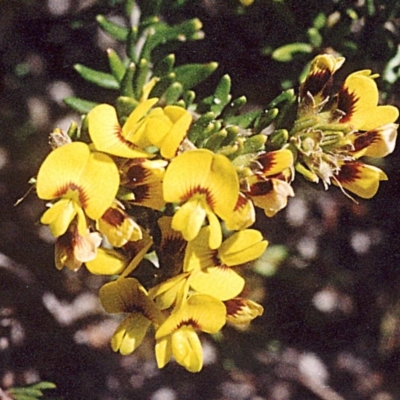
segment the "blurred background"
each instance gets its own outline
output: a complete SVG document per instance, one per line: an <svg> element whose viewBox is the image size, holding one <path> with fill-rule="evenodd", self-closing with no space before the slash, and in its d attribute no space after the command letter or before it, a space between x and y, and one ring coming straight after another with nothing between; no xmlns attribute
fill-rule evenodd
<svg viewBox="0 0 400 400"><path fill-rule="evenodd" d="M115 400L132 399L173 400L180 399L321 400L394 400L400 398L400 207L400 148L378 164L389 176L373 200L353 202L335 187L327 192L298 179L295 185L296 198L290 199L288 208L270 220L259 212L257 225L271 244L266 257L244 272L249 283L249 295L263 304L265 313L242 332L228 326L216 337L203 337L205 366L201 373L190 374L172 362L160 371L155 365L152 340L145 341L132 356L121 356L110 351L109 340L119 320L104 313L98 301L97 292L105 278L91 276L83 267L76 273L56 270L53 262L54 242L46 228L37 223L45 205L30 192L20 204L14 205L30 188L29 182L49 151L48 135L56 126L67 129L71 120L80 121L80 116L64 105L62 98L73 95L94 101L114 102L116 93L88 85L72 68L76 62L107 72L105 50L110 47L122 52L123 46L98 30L95 16L101 13L124 25L123 0L0 0L0 377L0 389L42 381L53 381L58 387L46 398ZM246 95L249 108L262 108L285 88L295 87L306 64L319 52L338 52L347 58L343 73L367 68L382 74L378 82L385 103L400 105L400 53L399 46L400 6L397 1L342 1L260 0L246 8L234 0L166 0L161 14L167 22L174 23L196 17L202 21L205 38L200 41L183 43L177 51L177 63L218 61L220 68L196 90L199 99L209 94L224 73L231 75L234 96Z"/></svg>

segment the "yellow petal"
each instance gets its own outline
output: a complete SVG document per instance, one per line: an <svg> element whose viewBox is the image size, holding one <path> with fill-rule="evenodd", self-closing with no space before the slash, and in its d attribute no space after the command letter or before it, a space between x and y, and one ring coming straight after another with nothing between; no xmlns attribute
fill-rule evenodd
<svg viewBox="0 0 400 400"><path fill-rule="evenodd" d="M255 318L263 314L263 307L259 304L250 300L241 298L235 298L225 302L227 310L227 322L237 325L242 325L246 326Z"/></svg>
<svg viewBox="0 0 400 400"><path fill-rule="evenodd" d="M211 250L209 246L210 229L209 227L205 227L200 230L198 236L194 240L189 242L186 249L184 261L184 271L191 271L198 270L214 266L215 251Z"/></svg>
<svg viewBox="0 0 400 400"><path fill-rule="evenodd" d="M148 319L143 316L142 314L134 312L125 318L117 328L111 340L111 346L114 352L119 351L123 355L127 355L132 353L141 343L151 323Z"/></svg>
<svg viewBox="0 0 400 400"><path fill-rule="evenodd" d="M348 123L356 129L363 130L371 130L387 124L392 123L398 118L399 112L397 108L392 106L378 106L379 92L373 77L369 75L370 71L366 70L353 73L348 76L339 94L338 108L347 114L339 121L343 123Z"/></svg>
<svg viewBox="0 0 400 400"><path fill-rule="evenodd" d="M368 199L373 197L378 191L380 181L389 179L383 171L376 167L358 162L350 162L352 163L347 163L342 166L338 176L336 177L338 182L333 179L333 184L340 185L345 189L353 193L362 198Z"/></svg>
<svg viewBox="0 0 400 400"><path fill-rule="evenodd" d="M230 268L225 266L218 266L216 267L210 267L193 273L189 281L193 290L201 294L209 295L223 301L233 298L241 293L245 284L245 280L238 274Z"/></svg>
<svg viewBox="0 0 400 400"><path fill-rule="evenodd" d="M89 133L94 145L97 150L117 156L129 158L143 157L146 158L151 156L150 154L127 140L122 133L122 130L119 124L116 111L113 107L107 104L101 104L92 109L87 116Z"/></svg>
<svg viewBox="0 0 400 400"><path fill-rule="evenodd" d="M82 188L84 195L84 201L82 205L87 215L94 220L98 220L112 204L117 193L119 185L119 174L118 169L112 159L108 156L101 153L95 152L90 154L90 157L78 183Z"/></svg>
<svg viewBox="0 0 400 400"><path fill-rule="evenodd" d="M352 151L352 155L356 158L363 156L376 157L384 157L393 152L396 144L398 124L388 124L373 130L365 132L356 132L349 135L349 140L353 143L354 151Z"/></svg>
<svg viewBox="0 0 400 400"><path fill-rule="evenodd" d="M101 248L97 249L97 253L96 257L92 260L85 263L86 267L92 274L99 275L114 275L119 274L123 271L127 264L127 260L116 251L108 250Z"/></svg>
<svg viewBox="0 0 400 400"><path fill-rule="evenodd" d="M192 115L187 111L180 107L174 106L168 106L164 108L164 113L170 118L173 123L173 125L168 134L164 139L161 148L161 153L162 157L166 159L170 159L176 156L179 147L186 136L189 128L192 121Z"/></svg>
<svg viewBox="0 0 400 400"><path fill-rule="evenodd" d="M61 196L72 182L79 186L80 178L86 167L90 156L90 149L86 144L79 142L74 142L55 149L46 157L39 170L37 178L36 187L38 197L42 199L49 200L61 197ZM77 194L76 198L79 200Z"/></svg>
<svg viewBox="0 0 400 400"><path fill-rule="evenodd" d="M138 312L154 323L159 324L163 319L161 313L152 300L148 296L146 291L142 285L134 278L126 278L111 282L110 282L102 286L99 293L100 300L104 308L108 313L131 312Z"/></svg>
<svg viewBox="0 0 400 400"><path fill-rule="evenodd" d="M255 221L255 211L253 203L241 193L239 193L238 200L234 210L229 218L225 219L225 224L228 230L242 230L247 228L252 225Z"/></svg>
<svg viewBox="0 0 400 400"><path fill-rule="evenodd" d="M275 175L293 166L293 153L289 150L284 149L282 150L274 151L262 154L256 159L262 166L262 171L263 175L268 176Z"/></svg>
<svg viewBox="0 0 400 400"><path fill-rule="evenodd" d="M165 337L156 341L155 350L156 359L158 368L162 368L169 362L172 357L172 346L170 337Z"/></svg>
<svg viewBox="0 0 400 400"><path fill-rule="evenodd" d="M206 216L206 213L202 199L196 198L191 199L184 204L178 209L173 217L171 225L173 229L181 232L185 240L190 241L194 239L198 234Z"/></svg>
<svg viewBox="0 0 400 400"><path fill-rule="evenodd" d="M168 167L164 177L163 188L165 201L170 202L182 202L189 199L196 194L205 196L207 203L214 212L221 218L228 218L235 207L239 191L239 181L235 170L228 158L222 155L216 155L210 151L205 149L198 149L185 152L173 159Z"/></svg>
<svg viewBox="0 0 400 400"><path fill-rule="evenodd" d="M54 237L58 237L64 234L67 230L72 221L77 213L77 209L73 201L69 199L61 199L49 208L42 216L40 220L42 224L50 225L51 232Z"/></svg>
<svg viewBox="0 0 400 400"><path fill-rule="evenodd" d="M222 243L221 247L218 250L218 254L223 263L228 266L239 265L259 258L264 252L268 244L267 240L263 240L263 236L258 230L249 229L241 231L235 233Z"/></svg>
<svg viewBox="0 0 400 400"><path fill-rule="evenodd" d="M226 310L224 304L219 300L211 296L199 294L194 294L188 298L176 312L173 312L159 328L156 332L156 339L159 339L172 333L183 326L190 326L196 329L209 333L217 333L225 323L225 318Z"/></svg>
<svg viewBox="0 0 400 400"><path fill-rule="evenodd" d="M190 327L185 326L172 334L171 341L172 352L174 357L178 364L182 365L184 367L190 372L198 372L202 369L203 363L203 356L201 344L200 340L196 332Z"/></svg>

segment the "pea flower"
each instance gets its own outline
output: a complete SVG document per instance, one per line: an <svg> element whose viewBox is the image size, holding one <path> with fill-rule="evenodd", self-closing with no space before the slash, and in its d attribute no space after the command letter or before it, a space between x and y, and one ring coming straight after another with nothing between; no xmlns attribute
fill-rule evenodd
<svg viewBox="0 0 400 400"><path fill-rule="evenodd" d="M151 158L153 155L146 151L145 149L152 145L157 146L160 150L162 158L170 159L175 156L181 143L186 136L188 130L192 120L191 114L186 110L177 106L167 106L164 108L158 107L149 111L157 102L158 98L146 99L138 105L128 117L121 128L115 108L107 104L102 104L95 107L88 113L88 127L90 136L97 150L102 151L117 156L129 158Z"/></svg>
<svg viewBox="0 0 400 400"><path fill-rule="evenodd" d="M38 198L57 201L42 215L41 223L50 225L51 232L56 237L64 234L73 220L77 218L77 226L79 234L83 236L87 234L87 227L86 216L94 220L98 220L111 205L117 193L119 182L119 176L117 167L111 158L104 154L90 151L89 146L80 142L74 142L60 147L52 151L43 162L38 173L36 186Z"/></svg>
<svg viewBox="0 0 400 400"><path fill-rule="evenodd" d="M185 152L172 160L167 169L164 177L163 186L164 201L172 203L177 203L181 205L174 215L172 222L172 228L181 232L186 241L194 240L207 217L210 227L210 238L209 242L210 248L215 249L220 246L222 239L221 227L218 217L224 220L229 218L236 205L239 193L239 182L235 169L227 157L215 154L206 149L197 149Z"/></svg>
<svg viewBox="0 0 400 400"><path fill-rule="evenodd" d="M257 259L266 249L268 242L263 239L262 235L259 231L251 229L243 230L235 233L225 240L217 250L210 249L208 245L210 232L210 227L203 227L196 238L187 245L184 262L184 272L190 272L189 284L193 290L199 293L210 295L223 301L236 297L244 288L245 280L231 268Z"/></svg>
<svg viewBox="0 0 400 400"><path fill-rule="evenodd" d="M196 331L199 330L208 333L216 333L222 328L226 321L226 309L223 303L219 300L211 296L200 294L193 294L183 303L181 307L172 313L156 331L156 348L155 346L157 364L159 368L163 368L170 360L173 356L177 363L181 365L191 372L197 372L201 370L203 365L203 354L200 340Z"/></svg>
<svg viewBox="0 0 400 400"><path fill-rule="evenodd" d="M149 297L144 287L135 278L126 278L105 284L100 290L99 296L103 307L109 313L127 313L128 315L117 328L111 340L111 346L114 352L118 351L124 355L132 353L141 343L148 329L152 323L157 326L161 324L164 319L160 311Z"/></svg>

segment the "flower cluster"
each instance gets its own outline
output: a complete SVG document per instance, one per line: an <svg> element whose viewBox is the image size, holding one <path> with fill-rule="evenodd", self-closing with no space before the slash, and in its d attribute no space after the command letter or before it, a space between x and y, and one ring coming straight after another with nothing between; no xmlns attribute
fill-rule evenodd
<svg viewBox="0 0 400 400"><path fill-rule="evenodd" d="M181 104L171 105L150 94L155 81L149 81L137 105L124 116L111 105L101 104L92 108L85 119L88 141L73 141L59 130L52 134L55 147L42 164L37 177L36 186L38 197L50 201L40 221L48 225L56 238L55 263L58 269L65 267L75 271L84 263L91 274L112 275L115 279L100 288L100 300L106 312L126 314L111 340L112 349L129 355L139 346L148 331L154 332L156 361L159 367L164 367L172 357L189 371L198 372L204 363L198 331L215 334L226 324L246 325L263 312L262 306L242 296L246 282L240 274L242 267L262 256L268 244L259 231L251 228L255 221L255 207L260 207L269 218L286 206L288 197L295 195L291 184L297 171L313 182L322 181L327 188L330 182L365 198L373 197L385 175L379 168L359 162L361 156L382 157L393 151L396 135L398 110L391 106L378 106L378 91L371 71L362 71L349 75L338 91L333 92L333 76L344 60L323 54L312 62L310 72L299 90L296 121L277 147L278 130L272 133L235 126L233 122L219 121L219 130L204 140L207 127L198 123L202 117L199 111Z"/></svg>

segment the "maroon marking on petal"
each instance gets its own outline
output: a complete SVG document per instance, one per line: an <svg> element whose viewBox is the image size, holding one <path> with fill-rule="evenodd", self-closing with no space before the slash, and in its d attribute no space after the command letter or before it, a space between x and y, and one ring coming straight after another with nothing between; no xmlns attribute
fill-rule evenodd
<svg viewBox="0 0 400 400"><path fill-rule="evenodd" d="M328 69L324 69L314 73L308 76L306 80L301 87L301 91L300 96L305 97L308 92L313 96L321 92L323 97L326 97L331 89L332 83L332 72Z"/></svg>
<svg viewBox="0 0 400 400"><path fill-rule="evenodd" d="M273 191L273 186L271 181L269 180L264 180L262 181L256 182L255 184L251 185L250 190L250 195L255 196L260 196L265 195Z"/></svg>
<svg viewBox="0 0 400 400"><path fill-rule="evenodd" d="M115 208L109 207L106 211L101 218L105 221L110 225L116 227L121 226L127 216L122 210L119 210Z"/></svg>
<svg viewBox="0 0 400 400"><path fill-rule="evenodd" d="M359 162L352 162L350 163L346 163L342 165L338 175L337 176L338 181L342 182L343 183L350 183L360 179L360 170L363 164Z"/></svg>
<svg viewBox="0 0 400 400"><path fill-rule="evenodd" d="M149 174L149 172L147 169L140 165L132 165L128 170L126 174L127 179L128 177L129 183L137 184L142 183Z"/></svg>
<svg viewBox="0 0 400 400"><path fill-rule="evenodd" d="M343 123L350 121L355 111L356 105L359 99L355 92L350 93L348 89L343 86L339 93L338 99L338 103L337 108L346 114L340 118L340 122Z"/></svg>
<svg viewBox="0 0 400 400"><path fill-rule="evenodd" d="M195 329L200 329L201 327L199 323L192 318L187 318L189 319L183 320L176 326L175 330L177 330L183 326L190 326L194 328Z"/></svg>
<svg viewBox="0 0 400 400"><path fill-rule="evenodd" d="M215 203L212 193L210 192L208 188L204 188L198 185L193 188L190 189L185 195L181 196L181 201L185 201L188 200L196 194L202 194L206 196L206 200L207 204L211 206L211 208L213 208Z"/></svg>
<svg viewBox="0 0 400 400"><path fill-rule="evenodd" d="M242 299L238 298L234 298L223 303L226 305L227 315L235 316L235 315L239 314L240 310L244 308L245 306L245 301Z"/></svg>
<svg viewBox="0 0 400 400"><path fill-rule="evenodd" d="M183 238L175 236L166 236L165 238L164 236L161 246L161 250L163 254L177 257L184 249L186 247L187 243Z"/></svg>
<svg viewBox="0 0 400 400"><path fill-rule="evenodd" d="M63 197L69 190L78 192L78 196L80 204L84 209L87 205L88 200L87 195L82 187L72 182L71 182L64 185L57 190L54 195L55 198Z"/></svg>
<svg viewBox="0 0 400 400"><path fill-rule="evenodd" d="M357 136L354 142L354 151L358 151L363 149L369 146L373 143L377 141L378 141L378 132L373 130L371 130L371 131L359 133L356 134Z"/></svg>
<svg viewBox="0 0 400 400"><path fill-rule="evenodd" d="M133 187L131 189L135 196L134 203L140 203L150 198L150 189L149 185L145 184L141 185L136 185Z"/></svg>
<svg viewBox="0 0 400 400"><path fill-rule="evenodd" d="M257 161L262 165L263 169L262 169L264 173L266 173L270 170L277 164L276 159L276 153L266 153L258 157Z"/></svg>
<svg viewBox="0 0 400 400"><path fill-rule="evenodd" d="M119 125L115 125L112 133L116 136L118 140L127 146L131 149L136 150L140 150L144 151L140 147L129 141L125 139L123 135L122 134L122 129Z"/></svg>
<svg viewBox="0 0 400 400"><path fill-rule="evenodd" d="M235 206L234 211L237 211L243 208L247 205L248 199L244 196L239 194L237 202Z"/></svg>

